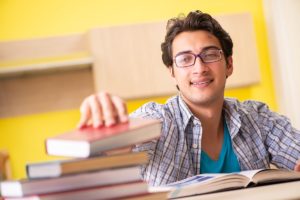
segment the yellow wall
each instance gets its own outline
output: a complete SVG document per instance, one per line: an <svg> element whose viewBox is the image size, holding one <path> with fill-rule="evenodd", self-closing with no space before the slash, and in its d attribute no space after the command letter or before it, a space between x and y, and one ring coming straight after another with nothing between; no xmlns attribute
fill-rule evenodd
<svg viewBox="0 0 300 200"><path fill-rule="evenodd" d="M242 12L249 12L253 15L256 34L261 76L261 83L254 86L226 91L226 96L236 97L242 100L247 99L254 99L263 101L269 104L272 109L276 110L276 105L273 86L267 45L266 30L263 13L262 0L153 0L149 1L135 0L47 0L42 1L38 0L0 0L0 41L30 38L84 32L91 27L100 26L105 26L164 20L176 16L180 13L186 13L192 10L198 9L213 14L220 14ZM48 136L57 134L73 128L80 117L78 110L47 113L4 119L0 119L0 149L4 148L8 149L11 155L11 160L13 171L14 178L26 177L24 167L26 162L56 158L47 156L44 152L44 139ZM147 100L128 101L129 111L133 110ZM162 102L167 98L163 98L153 99Z"/></svg>

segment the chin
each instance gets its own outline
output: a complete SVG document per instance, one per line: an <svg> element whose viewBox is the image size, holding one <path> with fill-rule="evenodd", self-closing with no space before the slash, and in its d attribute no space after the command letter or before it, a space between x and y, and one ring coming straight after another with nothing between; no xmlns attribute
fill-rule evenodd
<svg viewBox="0 0 300 200"><path fill-rule="evenodd" d="M204 95L199 96L193 95L182 95L184 96L184 100L187 101L192 104L197 105L206 105L210 103L211 102L211 98L207 97L202 96Z"/></svg>
<svg viewBox="0 0 300 200"><path fill-rule="evenodd" d="M196 105L206 106L210 105L213 101L212 101L208 99L195 99L197 100L193 100L192 103Z"/></svg>

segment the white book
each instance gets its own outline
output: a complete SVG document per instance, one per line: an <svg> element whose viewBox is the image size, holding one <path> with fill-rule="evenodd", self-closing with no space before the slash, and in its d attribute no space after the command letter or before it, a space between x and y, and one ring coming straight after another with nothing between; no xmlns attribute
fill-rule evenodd
<svg viewBox="0 0 300 200"><path fill-rule="evenodd" d="M32 195L43 194L57 192L61 192L71 190L93 187L108 185L124 183L130 182L137 181L141 180L140 175L140 166L133 166L131 167L121 168L91 172L76 174L54 178L36 179L31 179L11 181L5 181L0 183L1 195L5 197L20 197Z"/></svg>
<svg viewBox="0 0 300 200"><path fill-rule="evenodd" d="M148 193L148 188L147 183L140 181L136 182L132 182L123 184L117 184L113 185L96 187L81 189L62 192L37 195L28 196L24 197L10 198L5 198L5 200L99 200L114 199L118 199Z"/></svg>
<svg viewBox="0 0 300 200"><path fill-rule="evenodd" d="M148 161L148 157L147 152L131 152L127 153L112 155L97 156L88 158L81 158L49 161L43 162L29 163L26 165L27 177L32 178L50 178L63 176L73 174L107 169L125 167L129 166L136 165L146 164Z"/></svg>

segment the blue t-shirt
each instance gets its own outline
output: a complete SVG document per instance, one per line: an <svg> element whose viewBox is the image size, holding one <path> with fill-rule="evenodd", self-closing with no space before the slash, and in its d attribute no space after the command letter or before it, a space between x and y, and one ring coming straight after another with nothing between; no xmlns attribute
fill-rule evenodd
<svg viewBox="0 0 300 200"><path fill-rule="evenodd" d="M200 173L226 173L237 172L241 171L239 163L234 151L233 150L232 146L231 139L228 128L226 122L224 122L224 138L222 146L222 149L219 156L218 160L213 160L203 151L201 151L201 160Z"/></svg>

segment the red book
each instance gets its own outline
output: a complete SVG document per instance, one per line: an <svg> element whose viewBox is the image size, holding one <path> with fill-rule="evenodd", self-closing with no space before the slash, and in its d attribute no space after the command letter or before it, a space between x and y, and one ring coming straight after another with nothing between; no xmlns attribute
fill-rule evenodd
<svg viewBox="0 0 300 200"><path fill-rule="evenodd" d="M161 123L159 120L149 119L135 118L131 118L128 123L122 123L111 127L107 127L95 128L89 127L79 130L79 129L68 132L64 134L53 137L46 140L46 150L49 155L63 156L78 157L89 157L98 153L114 149L131 146L137 144L145 142L156 138L160 136L161 128Z"/></svg>

